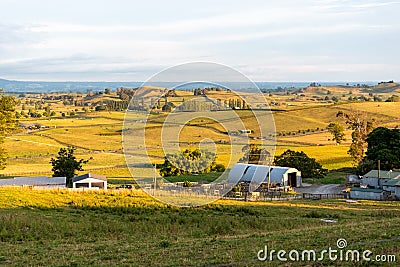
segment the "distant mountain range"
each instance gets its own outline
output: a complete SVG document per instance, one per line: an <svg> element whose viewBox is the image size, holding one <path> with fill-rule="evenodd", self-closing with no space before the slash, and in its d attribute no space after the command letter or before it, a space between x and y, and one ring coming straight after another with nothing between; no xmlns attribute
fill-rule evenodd
<svg viewBox="0 0 400 267"><path fill-rule="evenodd" d="M86 92L90 90L95 91L102 91L106 88L114 89L122 87L131 88L136 88L142 85L142 82L52 82L30 81L20 81L0 79L0 88L3 88L7 92L35 93L64 92ZM256 82L256 85L262 90L283 90L289 88L304 88L309 86L311 82ZM255 87L249 88L253 85L246 83L241 83L229 82L224 84L231 88L231 89L245 91ZM201 83L194 83L192 84L187 84L181 88L188 89L209 87L213 84ZM155 83L151 83L151 85L160 87L169 88L175 84L170 82L157 82ZM347 82L320 82L319 84L323 86L334 86L347 84ZM349 82L348 84L351 86L359 84L366 84L373 86L377 84L376 82Z"/></svg>
<svg viewBox="0 0 400 267"><path fill-rule="evenodd" d="M97 91L101 91L107 88L114 89L120 87L135 88L140 86L143 82L49 82L27 81L19 81L0 79L0 88L3 88L7 92L30 92L34 93L47 92L86 92L90 90Z"/></svg>

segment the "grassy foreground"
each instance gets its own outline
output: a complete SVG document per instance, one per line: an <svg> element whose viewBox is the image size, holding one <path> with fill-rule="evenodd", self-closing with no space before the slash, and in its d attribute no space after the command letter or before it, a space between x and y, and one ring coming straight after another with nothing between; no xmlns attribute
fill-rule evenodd
<svg viewBox="0 0 400 267"><path fill-rule="evenodd" d="M365 201L353 204L339 200L251 203L223 200L207 206L198 208L175 208L158 203L140 191L79 192L59 191L43 191L2 188L0 192L0 265L17 266L115 266L262 266L278 266L280 262L257 262L257 252L266 245L272 249L324 249L330 246L335 247L338 238L345 238L352 249L370 250L377 254L395 254L399 260L400 246L400 205L396 202L373 202ZM323 261L319 262L287 263L287 265L322 266L366 266L358 263ZM322 223L321 218L338 218L338 223ZM386 263L380 266L397 266Z"/></svg>

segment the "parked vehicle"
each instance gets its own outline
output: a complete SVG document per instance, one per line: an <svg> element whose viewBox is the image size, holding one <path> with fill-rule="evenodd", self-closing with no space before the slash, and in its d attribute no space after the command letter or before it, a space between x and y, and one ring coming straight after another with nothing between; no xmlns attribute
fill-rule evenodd
<svg viewBox="0 0 400 267"><path fill-rule="evenodd" d="M116 189L133 189L133 186L129 184L122 184L124 185L117 186Z"/></svg>

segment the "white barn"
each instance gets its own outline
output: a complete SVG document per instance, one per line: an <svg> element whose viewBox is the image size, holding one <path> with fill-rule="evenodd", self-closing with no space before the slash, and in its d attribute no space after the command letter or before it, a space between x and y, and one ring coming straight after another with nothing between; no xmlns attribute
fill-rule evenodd
<svg viewBox="0 0 400 267"><path fill-rule="evenodd" d="M0 179L0 186L18 186L23 187L44 188L66 188L66 177L54 177L50 178L45 176L37 176L35 177L15 177L11 179Z"/></svg>
<svg viewBox="0 0 400 267"><path fill-rule="evenodd" d="M238 163L233 166L229 173L228 178L228 183L251 182L257 184L268 183L268 175L270 172L270 183L275 183L281 186L287 186L298 187L302 186L301 172L294 168L286 167L273 166L269 166L250 164Z"/></svg>
<svg viewBox="0 0 400 267"><path fill-rule="evenodd" d="M107 189L107 178L104 176L96 174L90 173L88 173L83 175L77 176L72 179L73 188L79 188L98 189Z"/></svg>

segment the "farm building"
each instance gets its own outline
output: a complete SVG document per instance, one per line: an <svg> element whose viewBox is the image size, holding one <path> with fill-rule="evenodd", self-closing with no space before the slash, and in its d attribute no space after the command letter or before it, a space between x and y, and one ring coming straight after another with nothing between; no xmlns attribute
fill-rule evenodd
<svg viewBox="0 0 400 267"><path fill-rule="evenodd" d="M96 174L88 173L83 175L74 177L72 180L73 188L79 188L98 189L107 189L107 178L104 176Z"/></svg>
<svg viewBox="0 0 400 267"><path fill-rule="evenodd" d="M165 112L172 112L173 108L174 110L176 106L171 102L167 102L163 107L162 105L162 111Z"/></svg>
<svg viewBox="0 0 400 267"><path fill-rule="evenodd" d="M10 179L0 179L0 186L19 186L23 187L44 188L65 188L66 186L66 177L54 177L50 178L45 176L39 176L35 177L17 177Z"/></svg>
<svg viewBox="0 0 400 267"><path fill-rule="evenodd" d="M276 183L277 185L284 186L300 187L302 184L301 172L294 168L287 167L271 166L238 163L233 166L229 173L228 178L228 182L230 183L251 182L257 184L268 183L268 179L271 183ZM270 174L270 179L267 178Z"/></svg>
<svg viewBox="0 0 400 267"><path fill-rule="evenodd" d="M381 189L362 188L358 187L352 187L350 191L350 198L355 199L377 200L383 200L387 198L388 193L385 191Z"/></svg>
<svg viewBox="0 0 400 267"><path fill-rule="evenodd" d="M395 197L400 198L400 177L394 179L392 179L382 184L383 190L390 192L391 194L397 196Z"/></svg>
<svg viewBox="0 0 400 267"><path fill-rule="evenodd" d="M371 170L371 171L364 175L362 179L362 184L370 186L370 187L381 188L383 184L391 179L398 177L400 177L400 172L387 171L383 170L382 172L382 170L378 172L378 170Z"/></svg>

